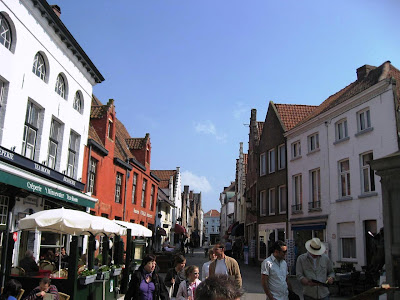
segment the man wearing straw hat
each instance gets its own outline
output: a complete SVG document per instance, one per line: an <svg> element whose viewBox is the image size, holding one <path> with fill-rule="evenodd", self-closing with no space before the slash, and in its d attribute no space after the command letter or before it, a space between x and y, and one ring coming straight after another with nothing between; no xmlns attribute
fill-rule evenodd
<svg viewBox="0 0 400 300"><path fill-rule="evenodd" d="M329 299L329 291L327 285L333 283L334 274L332 262L325 253L326 248L319 238L313 238L305 243L305 248L307 249L307 253L300 255L297 260L296 267L296 276L303 286L303 290L304 300L325 299Z"/></svg>

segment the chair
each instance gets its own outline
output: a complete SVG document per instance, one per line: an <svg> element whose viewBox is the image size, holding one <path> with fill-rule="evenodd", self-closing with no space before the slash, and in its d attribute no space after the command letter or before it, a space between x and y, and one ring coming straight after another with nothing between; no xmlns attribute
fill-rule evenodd
<svg viewBox="0 0 400 300"><path fill-rule="evenodd" d="M62 300L68 300L70 299L70 295L60 292L58 292L59 296L59 299Z"/></svg>
<svg viewBox="0 0 400 300"><path fill-rule="evenodd" d="M17 276L21 276L25 275L26 272L25 271L22 267L16 266L15 266L11 268L11 273L9 274Z"/></svg>
<svg viewBox="0 0 400 300"><path fill-rule="evenodd" d="M68 271L65 269L60 269L62 270L57 270L52 273L52 277L67 278L68 276Z"/></svg>
<svg viewBox="0 0 400 300"><path fill-rule="evenodd" d="M40 269L43 270L47 270L53 272L55 269L55 265L52 263L48 261L44 261L40 263Z"/></svg>

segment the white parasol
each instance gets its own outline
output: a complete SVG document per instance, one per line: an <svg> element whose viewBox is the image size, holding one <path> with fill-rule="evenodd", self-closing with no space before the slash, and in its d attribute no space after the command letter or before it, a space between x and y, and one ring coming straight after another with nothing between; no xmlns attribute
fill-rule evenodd
<svg viewBox="0 0 400 300"><path fill-rule="evenodd" d="M117 220L112 221L119 225L126 227L127 229L131 229L131 234L132 236L147 237L152 237L153 234L151 230L142 225L134 223L131 223L123 221Z"/></svg>

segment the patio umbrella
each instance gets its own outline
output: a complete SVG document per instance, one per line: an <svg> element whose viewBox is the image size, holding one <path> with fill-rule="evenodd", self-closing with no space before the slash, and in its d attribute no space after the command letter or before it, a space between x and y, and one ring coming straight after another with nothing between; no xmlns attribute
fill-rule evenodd
<svg viewBox="0 0 400 300"><path fill-rule="evenodd" d="M99 233L103 233L109 235L109 234L126 235L126 228L122 226L115 222L103 217L94 216L90 216L93 218L90 228L91 227L89 231L94 234Z"/></svg>
<svg viewBox="0 0 400 300"><path fill-rule="evenodd" d="M132 236L145 237L152 237L153 234L151 230L142 225L134 223L131 223L123 221L117 220L112 220L117 224L123 226L128 229L131 229L131 234Z"/></svg>

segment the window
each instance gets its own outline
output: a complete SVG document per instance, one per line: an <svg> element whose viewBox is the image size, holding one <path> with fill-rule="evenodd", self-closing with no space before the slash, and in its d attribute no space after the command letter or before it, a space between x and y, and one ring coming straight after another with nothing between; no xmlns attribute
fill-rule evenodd
<svg viewBox="0 0 400 300"><path fill-rule="evenodd" d="M265 216L267 213L267 208L266 191L264 190L262 191L260 191L260 216Z"/></svg>
<svg viewBox="0 0 400 300"><path fill-rule="evenodd" d="M82 113L83 104L82 101L82 97L80 93L78 92L76 92L74 97L73 108L79 112Z"/></svg>
<svg viewBox="0 0 400 300"><path fill-rule="evenodd" d="M371 128L370 112L369 108L366 109L357 113L357 122L358 132L364 131L365 130L369 128Z"/></svg>
<svg viewBox="0 0 400 300"><path fill-rule="evenodd" d="M292 159L293 159L297 158L301 156L301 146L300 141L295 141L297 142L292 143L291 147L292 151Z"/></svg>
<svg viewBox="0 0 400 300"><path fill-rule="evenodd" d="M48 151L48 155L47 164L49 168L55 169L56 165L57 159L58 146L60 137L61 129L61 124L55 120L53 119L51 124Z"/></svg>
<svg viewBox="0 0 400 300"><path fill-rule="evenodd" d="M344 139L348 137L347 120L345 119L338 121L335 126L336 130L336 141L339 141Z"/></svg>
<svg viewBox="0 0 400 300"><path fill-rule="evenodd" d="M286 149L284 144L278 147L278 169L280 170L285 168L286 166L286 153L285 149Z"/></svg>
<svg viewBox="0 0 400 300"><path fill-rule="evenodd" d="M150 206L150 210L153 210L154 196L155 187L153 184L151 187L151 191Z"/></svg>
<svg viewBox="0 0 400 300"><path fill-rule="evenodd" d="M373 160L373 154L371 151L370 153L362 154L361 157L361 177L362 189L362 193L366 193L375 191L375 185L374 172L370 167L369 162Z"/></svg>
<svg viewBox="0 0 400 300"><path fill-rule="evenodd" d="M22 155L30 159L34 159L39 124L39 108L32 103L33 102L28 102L25 121L23 140L22 147Z"/></svg>
<svg viewBox="0 0 400 300"><path fill-rule="evenodd" d="M344 260L348 260L355 259L356 257L356 245L355 230L355 226L354 222L346 222L344 223L340 223L338 224L339 230L340 244L341 248L340 250L341 254L341 258Z"/></svg>
<svg viewBox="0 0 400 300"><path fill-rule="evenodd" d="M269 215L275 215L275 206L276 208L275 201L275 188L270 188L268 191L268 195L269 211Z"/></svg>
<svg viewBox="0 0 400 300"><path fill-rule="evenodd" d="M214 232L215 231L215 227L213 225L211 228L211 232Z"/></svg>
<svg viewBox="0 0 400 300"><path fill-rule="evenodd" d="M267 154L264 153L260 154L260 176L266 175L266 155Z"/></svg>
<svg viewBox="0 0 400 300"><path fill-rule="evenodd" d="M96 194L96 173L97 165L98 161L95 159L91 157L90 160L89 175L89 179L88 192L89 192L94 195Z"/></svg>
<svg viewBox="0 0 400 300"><path fill-rule="evenodd" d="M293 176L293 202L292 211L301 211L302 209L302 175L300 174Z"/></svg>
<svg viewBox="0 0 400 300"><path fill-rule="evenodd" d="M349 161L348 159L339 162L339 170L340 174L339 178L340 184L339 183L340 189L340 196L343 197L350 196L351 194L350 181L350 176Z"/></svg>
<svg viewBox="0 0 400 300"><path fill-rule="evenodd" d="M115 197L115 202L117 203L121 203L121 195L122 181L123 175L121 173L117 172L116 176L116 180Z"/></svg>
<svg viewBox="0 0 400 300"><path fill-rule="evenodd" d="M136 173L134 173L133 176L133 180L132 195L132 203L135 204L136 204L136 194L137 178L138 174Z"/></svg>
<svg viewBox="0 0 400 300"><path fill-rule="evenodd" d="M62 98L66 99L66 82L64 78L60 73L57 77L55 88L55 92L61 96Z"/></svg>
<svg viewBox="0 0 400 300"><path fill-rule="evenodd" d="M0 44L1 44L9 50L11 50L12 38L10 27L9 23L8 22L3 15L3 14L0 13Z"/></svg>
<svg viewBox="0 0 400 300"><path fill-rule="evenodd" d="M279 193L279 213L286 213L287 207L287 200L286 185L282 185L281 187L280 185L278 189Z"/></svg>
<svg viewBox="0 0 400 300"><path fill-rule="evenodd" d="M142 188L141 203L141 205L144 209L145 207L145 196L147 181L146 179L143 179Z"/></svg>
<svg viewBox="0 0 400 300"><path fill-rule="evenodd" d="M271 173L275 172L276 168L275 157L275 149L271 149L270 151L269 149L268 156L268 161L269 173Z"/></svg>
<svg viewBox="0 0 400 300"><path fill-rule="evenodd" d="M6 225L7 223L8 210L9 202L9 198L8 196L0 195L0 225Z"/></svg>
<svg viewBox="0 0 400 300"><path fill-rule="evenodd" d="M318 149L319 149L319 134L317 133L315 133L309 136L308 137L308 152L312 152Z"/></svg>
<svg viewBox="0 0 400 300"><path fill-rule="evenodd" d="M8 84L0 79L0 108L6 104L6 96L7 88Z"/></svg>
<svg viewBox="0 0 400 300"><path fill-rule="evenodd" d="M79 136L73 132L71 130L70 136L68 153L67 172L67 176L72 177L74 177L76 172L76 168L78 155L79 145Z"/></svg>
<svg viewBox="0 0 400 300"><path fill-rule="evenodd" d="M34 59L32 72L44 81L45 81L46 75L46 67L44 58L39 52L35 55Z"/></svg>
<svg viewBox="0 0 400 300"><path fill-rule="evenodd" d="M310 170L310 196L309 209L313 209L320 208L321 206L321 190L320 173L320 169Z"/></svg>
<svg viewBox="0 0 400 300"><path fill-rule="evenodd" d="M113 127L113 122L110 118L108 124L108 138L112 139Z"/></svg>

